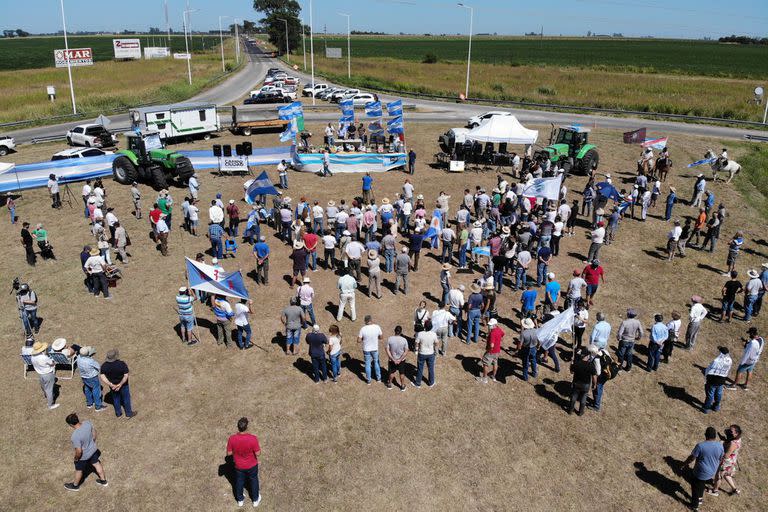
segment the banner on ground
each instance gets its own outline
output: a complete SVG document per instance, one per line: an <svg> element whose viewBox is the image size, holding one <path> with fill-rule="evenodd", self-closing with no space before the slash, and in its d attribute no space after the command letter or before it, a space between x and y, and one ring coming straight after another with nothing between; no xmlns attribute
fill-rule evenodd
<svg viewBox="0 0 768 512"><path fill-rule="evenodd" d="M528 182L524 187L522 193L523 197L538 197L550 200L558 201L561 187L561 177L554 177L552 178L535 178Z"/></svg>
<svg viewBox="0 0 768 512"><path fill-rule="evenodd" d="M280 195L280 194L273 185L270 180L266 171L264 171L252 181L246 190L246 202L250 204L255 203L257 197L267 195Z"/></svg>
<svg viewBox="0 0 768 512"><path fill-rule="evenodd" d="M376 153L356 153L352 154L340 153L333 154L329 154L329 166L332 173L384 172L404 167L406 163L406 153L399 153L380 154ZM300 171L317 173L323 170L323 153L296 153L294 157L294 168Z"/></svg>
<svg viewBox="0 0 768 512"><path fill-rule="evenodd" d="M142 55L140 39L136 38L131 39L113 39L113 47L115 59L140 59Z"/></svg>
<svg viewBox="0 0 768 512"><path fill-rule="evenodd" d="M640 129L633 131L623 133L623 142L627 144L639 144L646 140L646 136L647 128L640 128Z"/></svg>
<svg viewBox="0 0 768 512"><path fill-rule="evenodd" d="M383 113L382 106L380 101L370 102L365 104L365 113L367 117L382 117Z"/></svg>
<svg viewBox="0 0 768 512"><path fill-rule="evenodd" d="M91 48L80 48L76 49L68 49L70 50L60 49L54 50L55 67L60 68L67 67L69 61L69 65L73 67L78 66L88 66L93 65L93 54Z"/></svg>
<svg viewBox="0 0 768 512"><path fill-rule="evenodd" d="M249 296L240 271L227 273L222 269L194 261L186 257L186 267L189 284L190 289L223 296L241 299L248 299Z"/></svg>
<svg viewBox="0 0 768 512"><path fill-rule="evenodd" d="M402 100L396 100L386 104L387 110L389 116L402 116L403 113L402 108Z"/></svg>
<svg viewBox="0 0 768 512"><path fill-rule="evenodd" d="M166 58L171 56L170 48L166 47L144 47L143 52L144 58L147 59Z"/></svg>
<svg viewBox="0 0 768 512"><path fill-rule="evenodd" d="M574 312L573 307L570 307L542 325L537 332L537 338L541 344L541 349L546 350L554 346L561 332L571 332L574 319Z"/></svg>

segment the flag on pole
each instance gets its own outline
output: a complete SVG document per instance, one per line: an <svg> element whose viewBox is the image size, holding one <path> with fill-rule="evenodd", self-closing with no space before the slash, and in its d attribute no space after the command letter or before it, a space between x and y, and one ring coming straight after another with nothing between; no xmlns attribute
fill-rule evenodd
<svg viewBox="0 0 768 512"><path fill-rule="evenodd" d="M641 145L644 147L651 147L655 149L661 150L667 146L668 138L666 137L659 137L661 138L650 139L646 139Z"/></svg>
<svg viewBox="0 0 768 512"><path fill-rule="evenodd" d="M574 319L574 311L572 306L564 311L545 323L538 329L537 336L543 350L546 350L554 346L561 332L571 332Z"/></svg>
<svg viewBox="0 0 768 512"><path fill-rule="evenodd" d="M617 190L614 186L607 182L601 182L596 185L596 187L598 194L608 199L612 199L617 202L622 200L621 196Z"/></svg>
<svg viewBox="0 0 768 512"><path fill-rule="evenodd" d="M354 116L352 115L344 115L342 112L342 116L339 119L339 123L354 123Z"/></svg>
<svg viewBox="0 0 768 512"><path fill-rule="evenodd" d="M386 103L387 111L389 116L402 116L402 100L399 99L392 102Z"/></svg>
<svg viewBox="0 0 768 512"><path fill-rule="evenodd" d="M523 197L539 197L555 201L559 199L561 184L561 177L554 177L552 178L535 178L528 182L524 187L522 193Z"/></svg>
<svg viewBox="0 0 768 512"><path fill-rule="evenodd" d="M266 171L263 171L260 175L253 180L246 190L246 202L253 204L257 196L270 195L279 195L280 193L275 189L268 176Z"/></svg>
<svg viewBox="0 0 768 512"><path fill-rule="evenodd" d="M389 133L396 134L403 133L404 129L402 115L394 118L387 121L387 130Z"/></svg>
<svg viewBox="0 0 768 512"><path fill-rule="evenodd" d="M380 101L370 102L365 104L365 112L366 116L371 117L382 117L383 115L382 106Z"/></svg>
<svg viewBox="0 0 768 512"><path fill-rule="evenodd" d="M350 116L354 116L354 106L353 102L350 98L349 100L339 101L339 107L343 115Z"/></svg>
<svg viewBox="0 0 768 512"><path fill-rule="evenodd" d="M638 144L643 142L646 138L646 128L640 128L640 129L633 131L623 133L623 142L627 144Z"/></svg>
<svg viewBox="0 0 768 512"><path fill-rule="evenodd" d="M228 273L219 268L194 261L186 257L186 267L190 289L202 291L208 293L241 299L248 299L249 296L240 271Z"/></svg>
<svg viewBox="0 0 768 512"><path fill-rule="evenodd" d="M286 142L291 140L295 138L295 137L298 132L297 123L295 118L291 118L289 122L286 126L285 131L280 134L279 140L282 142Z"/></svg>
<svg viewBox="0 0 768 512"><path fill-rule="evenodd" d="M376 120L370 123L369 122L368 129L369 133L373 134L377 134L382 132L385 130L384 129L381 124L381 120Z"/></svg>
<svg viewBox="0 0 768 512"><path fill-rule="evenodd" d="M291 104L289 104L278 108L278 118L282 120L289 120L293 119L294 115L294 110Z"/></svg>
<svg viewBox="0 0 768 512"><path fill-rule="evenodd" d="M688 168L704 164L709 164L717 160L715 159L717 158L709 158L711 159L707 159L699 160L697 161L687 165Z"/></svg>

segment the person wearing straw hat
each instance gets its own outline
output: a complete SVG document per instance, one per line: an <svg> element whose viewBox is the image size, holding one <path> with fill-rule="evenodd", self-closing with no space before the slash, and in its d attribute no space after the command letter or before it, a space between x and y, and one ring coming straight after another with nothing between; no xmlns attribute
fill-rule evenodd
<svg viewBox="0 0 768 512"><path fill-rule="evenodd" d="M467 315L467 333L465 341L467 345L470 343L470 338L472 338L472 342L477 343L479 337L480 325L482 314L482 309L484 302L484 298L481 292L480 284L474 283L470 286L471 292L466 303Z"/></svg>
<svg viewBox="0 0 768 512"><path fill-rule="evenodd" d="M124 410L126 418L133 418L138 413L132 409L129 382L129 369L126 363L119 359L119 353L117 349L112 349L106 353L105 362L101 365L100 374L101 382L111 390L112 398L116 416L121 417Z"/></svg>
<svg viewBox="0 0 768 512"><path fill-rule="evenodd" d="M441 270L439 276L440 283L442 291L442 297L441 302L448 304L448 297L451 290L451 275L450 271L452 267L450 263L443 263L441 266Z"/></svg>
<svg viewBox="0 0 768 512"><path fill-rule="evenodd" d="M311 285L311 279L308 277L304 277L301 284L297 290L297 297L299 300L299 305L304 313L303 317L304 321L301 328L307 328L307 322L309 322L313 325L316 324L316 319L313 306L313 301L315 294L313 287Z"/></svg>
<svg viewBox="0 0 768 512"><path fill-rule="evenodd" d="M519 338L523 367L523 380L528 381L530 367L530 373L535 379L538 375L537 360L538 349L540 344L537 335L538 331L536 328L533 320L529 318L522 319L520 338Z"/></svg>
<svg viewBox="0 0 768 512"><path fill-rule="evenodd" d="M54 388L56 379L55 372L55 362L47 355L48 344L43 342L35 342L32 347L31 356L31 362L35 370L39 377L41 388L46 399L49 410L57 409L61 404L55 403Z"/></svg>
<svg viewBox="0 0 768 512"><path fill-rule="evenodd" d="M665 221L669 221L672 217L673 209L677 199L676 192L676 188L670 185L669 189L669 193L667 196L665 203L665 215L664 217Z"/></svg>
<svg viewBox="0 0 768 512"><path fill-rule="evenodd" d="M80 347L77 363L78 371L83 382L83 390L86 401L86 407L89 409L95 406L95 411L99 412L107 409L102 402L102 391L99 376L101 367L94 357L96 351L94 347L90 346Z"/></svg>
<svg viewBox="0 0 768 512"><path fill-rule="evenodd" d="M758 296L753 309L753 316L757 317L760 313L765 293L768 291L768 263L761 264L762 270L759 276L760 280L762 284L762 288L758 292Z"/></svg>
<svg viewBox="0 0 768 512"><path fill-rule="evenodd" d="M380 270L381 260L377 251L373 250L369 250L367 254L368 276L368 295L369 297L375 293L377 299L381 298L381 290L380 286L381 280L381 268Z"/></svg>
<svg viewBox="0 0 768 512"><path fill-rule="evenodd" d="M755 304L757 301L759 292L764 290L764 285L757 271L753 269L749 269L747 273L749 278L744 288L744 321L751 322Z"/></svg>
<svg viewBox="0 0 768 512"><path fill-rule="evenodd" d="M106 263L98 248L92 248L89 253L89 257L85 262L84 267L90 277L90 280L93 287L93 294L98 297L100 291L105 299L111 299L108 287L108 282L106 276Z"/></svg>
<svg viewBox="0 0 768 512"><path fill-rule="evenodd" d="M702 321L707 316L708 311L702 303L703 301L702 297L698 295L693 295L690 299L692 303L689 315L689 322L686 329L685 338L685 348L690 351L695 345Z"/></svg>
<svg viewBox="0 0 768 512"><path fill-rule="evenodd" d="M79 491L83 480L84 471L91 470L97 473L96 483L103 487L108 486L103 466L100 461L101 453L96 444L96 433L91 421L88 420L81 422L77 414L72 413L67 416L65 421L73 430L71 437L71 442L74 449L74 458L75 476L73 481L64 484L65 489L72 491Z"/></svg>
<svg viewBox="0 0 768 512"><path fill-rule="evenodd" d="M195 319L194 315L193 304L196 298L194 294L190 294L187 287L180 287L176 299L180 324L180 332L182 341L191 346L198 343L193 331L195 324Z"/></svg>
<svg viewBox="0 0 768 512"><path fill-rule="evenodd" d="M289 257L292 261L292 272L291 289L293 289L295 284L301 284L305 276L306 278L307 262L307 256L308 252L305 247L303 241L297 240L293 242L293 250Z"/></svg>

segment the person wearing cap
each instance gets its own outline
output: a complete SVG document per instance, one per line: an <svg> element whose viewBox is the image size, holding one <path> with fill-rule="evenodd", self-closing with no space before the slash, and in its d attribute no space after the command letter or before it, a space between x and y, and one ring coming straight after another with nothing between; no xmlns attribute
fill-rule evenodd
<svg viewBox="0 0 768 512"><path fill-rule="evenodd" d="M96 444L96 432L90 420L81 422L77 414L73 413L67 416L65 421L73 430L71 437L71 442L74 449L74 458L75 476L73 481L64 484L65 489L72 491L79 491L81 485L83 480L83 475L85 471L95 471L97 475L96 482L100 486L104 487L108 486L103 466L100 460L101 453Z"/></svg>
<svg viewBox="0 0 768 512"><path fill-rule="evenodd" d="M657 371L660 363L662 350L667 340L669 335L667 327L664 323L662 314L654 314L654 323L651 329L649 340L648 351L647 370L648 372Z"/></svg>
<svg viewBox="0 0 768 512"><path fill-rule="evenodd" d="M753 269L747 270L749 279L744 287L744 301L743 305L744 309L744 321L749 322L752 320L753 311L760 292L765 290L764 285L757 271Z"/></svg>
<svg viewBox="0 0 768 512"><path fill-rule="evenodd" d="M180 330L182 341L189 345L193 345L197 342L193 331L195 324L193 305L196 297L190 293L186 287L180 287L176 299L180 324Z"/></svg>
<svg viewBox="0 0 768 512"><path fill-rule="evenodd" d="M55 362L47 355L48 344L41 342L35 342L32 347L30 359L34 369L39 377L40 385L47 402L49 410L57 409L61 404L55 403L54 387L56 379L55 372Z"/></svg>
<svg viewBox="0 0 768 512"><path fill-rule="evenodd" d="M470 343L470 338L472 338L472 342L477 343L479 337L480 323L482 316L482 308L484 304L484 298L481 292L480 284L474 283L470 286L471 293L466 302L467 318L467 332L465 340L466 345Z"/></svg>
<svg viewBox="0 0 768 512"><path fill-rule="evenodd" d="M256 261L256 275L255 279L257 285L261 282L261 284L268 285L269 277L269 261L270 249L266 241L266 237L263 235L259 237L259 241L253 246L253 254Z"/></svg>
<svg viewBox="0 0 768 512"><path fill-rule="evenodd" d="M165 189L161 191L159 196L157 200L157 204L161 211L161 213L165 215L165 221L167 224L169 231L172 227L172 212L173 200L170 195L168 190Z"/></svg>
<svg viewBox="0 0 768 512"><path fill-rule="evenodd" d="M673 209L675 204L677 200L676 191L676 187L669 186L669 192L666 198L665 203L665 215L664 217L665 221L669 221L672 217Z"/></svg>
<svg viewBox="0 0 768 512"><path fill-rule="evenodd" d="M740 386L744 390L748 390L750 378L754 370L755 366L759 360L763 350L765 343L764 339L759 335L757 327L750 327L747 332L748 338L744 344L744 348L733 383L726 386L727 389L735 389ZM739 385L740 375L745 375L744 383Z"/></svg>
<svg viewBox="0 0 768 512"><path fill-rule="evenodd" d="M579 401L579 409L576 415L581 416L585 413L586 400L591 389L596 391L599 371L593 361L594 354L588 349L581 349L576 353L574 361L570 366L570 371L573 375L570 402L567 411L569 415L574 412L576 402ZM597 350L596 346L591 351Z"/></svg>
<svg viewBox="0 0 768 512"><path fill-rule="evenodd" d="M447 353L450 331L449 333L450 326L454 325L456 321L456 317L449 311L449 305L441 301L431 315L432 332L433 330L437 336L440 343L439 348L439 352L440 356L445 356Z"/></svg>
<svg viewBox="0 0 768 512"><path fill-rule="evenodd" d="M311 332L307 334L306 341L309 347L308 351L310 356L313 370L313 379L315 383L327 382L327 365L326 354L328 343L328 339L325 334L320 331L319 325L314 324Z"/></svg>
<svg viewBox="0 0 768 512"><path fill-rule="evenodd" d="M589 305L593 305L593 299L598 289L600 282L605 285L604 272L603 268L600 264L599 260L595 259L582 270L581 276L584 280L586 284L586 295Z"/></svg>
<svg viewBox="0 0 768 512"><path fill-rule="evenodd" d="M382 339L383 333L380 326L373 323L371 315L366 315L364 319L365 325L359 330L358 337L358 341L362 347L364 358L365 373L367 384L371 385L371 364L372 362L375 375L376 382L381 382L381 372L378 351L379 343Z"/></svg>
<svg viewBox="0 0 768 512"><path fill-rule="evenodd" d="M670 358L675 344L679 338L679 334L682 323L680 313L674 310L671 312L672 320L666 324L666 327L668 332L668 336L663 348L662 353L664 363L669 363Z"/></svg>
<svg viewBox="0 0 768 512"><path fill-rule="evenodd" d="M596 225L597 227L591 232L590 236L591 242L587 258L587 261L598 259L600 249L604 243L605 235L604 221L598 221Z"/></svg>
<svg viewBox="0 0 768 512"><path fill-rule="evenodd" d="M132 409L129 382L129 369L126 363L119 359L119 353L117 349L112 349L106 353L105 362L101 365L100 374L101 383L110 388L116 416L121 417L124 411L127 418L132 418L138 413Z"/></svg>
<svg viewBox="0 0 768 512"><path fill-rule="evenodd" d="M702 205L702 202L706 186L706 181L703 173L698 173L696 181L694 184L692 196L691 200L689 205L693 207L698 208Z"/></svg>
<svg viewBox="0 0 768 512"><path fill-rule="evenodd" d="M297 290L297 297L299 300L299 304L304 313L304 322L302 326L303 328L307 328L307 319L312 325L316 324L316 320L313 305L313 301L315 294L313 287L311 285L311 279L308 277L304 277L302 283Z"/></svg>
<svg viewBox="0 0 768 512"><path fill-rule="evenodd" d="M156 232L157 238L160 243L160 251L163 256L167 256L168 244L169 230L169 226L166 221L167 215L162 213L156 225Z"/></svg>
<svg viewBox="0 0 768 512"><path fill-rule="evenodd" d="M763 263L761 273L759 274L759 278L762 284L762 288L758 291L758 295L753 308L753 316L757 317L760 313L765 293L768 291L768 263Z"/></svg>
<svg viewBox="0 0 768 512"><path fill-rule="evenodd" d="M102 391L99 377L100 371L100 365L94 358L96 351L92 346L86 346L80 348L77 360L77 367L83 383L83 390L86 401L86 407L89 409L95 406L95 411L99 412L108 408L102 404Z"/></svg>
<svg viewBox="0 0 768 512"><path fill-rule="evenodd" d="M503 330L499 327L496 318L491 318L488 323L489 331L487 341L486 350L481 360L482 364L482 375L475 379L484 384L488 383L489 377L492 382L498 382L495 377L498 367L498 360L501 349L502 340L505 334Z"/></svg>
<svg viewBox="0 0 768 512"><path fill-rule="evenodd" d="M555 279L555 275L552 271L547 274L547 282L545 286L544 297L544 312L547 313L553 310L556 310L561 288L560 284Z"/></svg>
<svg viewBox="0 0 768 512"><path fill-rule="evenodd" d="M240 212L238 207L234 199L230 199L226 209L227 216L229 220L227 231L228 231L229 236L235 237L238 236L238 231L240 220L239 216Z"/></svg>
<svg viewBox="0 0 768 512"><path fill-rule="evenodd" d="M744 244L743 231L737 231L729 243L729 248L726 265L728 265L728 269L726 275L735 269L736 264L741 248Z"/></svg>
<svg viewBox="0 0 768 512"><path fill-rule="evenodd" d="M349 304L350 310L350 315L353 322L356 321L355 292L357 288L357 281L351 274L351 269L345 269L345 273L338 279L337 287L339 290L339 305L336 318L339 322L343 317L345 308L347 304Z"/></svg>
<svg viewBox="0 0 768 512"><path fill-rule="evenodd" d="M618 363L626 372L630 372L633 364L633 352L635 343L643 337L644 330L640 321L636 318L637 314L633 308L629 308L626 313L628 317L622 321L617 332L617 340L619 344L617 353Z"/></svg>
<svg viewBox="0 0 768 512"><path fill-rule="evenodd" d="M721 346L718 349L719 353L715 359L711 362L703 372L705 376L705 392L706 398L701 411L706 414L712 411L716 412L720 410L723 388L726 381L732 365L732 360L727 347Z"/></svg>
<svg viewBox="0 0 768 512"><path fill-rule="evenodd" d="M106 263L104 259L97 248L93 248L89 253L89 257L86 261L84 266L90 277L94 295L97 296L101 292L106 300L111 298L108 287L108 283L105 272L106 270Z"/></svg>
<svg viewBox="0 0 768 512"><path fill-rule="evenodd" d="M703 299L699 295L694 295L690 298L692 303L689 314L689 322L686 329L685 340L685 348L690 351L695 345L702 321L707 316L708 311L702 303Z"/></svg>

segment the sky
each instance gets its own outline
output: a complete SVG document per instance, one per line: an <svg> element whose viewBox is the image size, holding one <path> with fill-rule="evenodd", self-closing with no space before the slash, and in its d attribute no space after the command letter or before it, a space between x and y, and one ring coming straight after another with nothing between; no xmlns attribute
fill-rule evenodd
<svg viewBox="0 0 768 512"><path fill-rule="evenodd" d="M768 0L732 0L726 3L713 0L544 0L532 3L513 0L467 0L466 4L474 8L473 33L497 33L501 35L518 35L543 29L545 35L586 35L587 31L599 34L621 33L626 36L640 36L698 38L735 34L768 37ZM313 20L316 33L346 33L346 19L337 13L342 12L350 15L352 30L397 33L466 34L469 30L469 10L459 7L456 3L431 0L313 0ZM97 2L93 0L64 0L68 31L98 31L147 30L149 26L165 27L164 0L142 0ZM230 16L223 20L225 27L234 17L257 21L259 16L252 8L252 0L167 0L170 24L176 30L181 30L182 13L187 3L197 11L191 14L191 25L194 30L217 30L219 16ZM56 32L62 28L59 0L28 0L21 9L19 0L0 0L0 29L23 29L31 33ZM309 24L309 0L300 0L305 23Z"/></svg>

